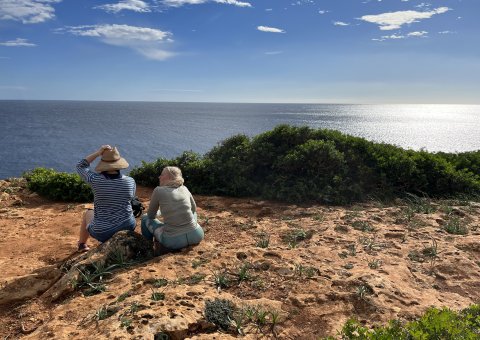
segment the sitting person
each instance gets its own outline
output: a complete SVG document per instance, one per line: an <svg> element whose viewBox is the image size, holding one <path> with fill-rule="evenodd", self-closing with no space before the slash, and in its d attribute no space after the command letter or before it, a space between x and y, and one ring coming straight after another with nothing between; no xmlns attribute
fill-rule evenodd
<svg viewBox="0 0 480 340"><path fill-rule="evenodd" d="M197 222L196 204L189 190L183 185L184 181L180 168L169 166L164 168L159 178L160 185L155 188L152 194L147 214L142 217L141 226L142 235L149 240L155 239L161 245L160 253L165 253L171 250L177 250L192 245L198 244L204 237L204 231ZM163 217L163 223L156 219L157 211L160 210Z"/></svg>
<svg viewBox="0 0 480 340"><path fill-rule="evenodd" d="M120 170L128 167L129 165L125 159L121 157L117 149L107 145L103 145L99 150L91 154L79 161L76 168L78 173L85 182L91 185L94 195L94 210L89 209L84 212L82 219L78 244L78 251L88 251L89 248L86 243L89 235L101 242L105 242L117 232L121 230L135 230L136 223L131 206L131 199L135 197L136 184L133 178L121 174ZM96 167L94 172L90 170L90 163L94 160L101 155L101 159Z"/></svg>

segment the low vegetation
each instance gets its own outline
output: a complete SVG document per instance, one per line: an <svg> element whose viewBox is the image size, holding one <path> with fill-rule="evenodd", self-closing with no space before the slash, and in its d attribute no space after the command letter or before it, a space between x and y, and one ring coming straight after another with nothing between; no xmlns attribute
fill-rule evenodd
<svg viewBox="0 0 480 340"><path fill-rule="evenodd" d="M343 327L338 336L339 339L378 340L389 339L401 340L414 339L478 339L480 332L480 305L470 305L472 306L458 312L453 311L447 308L440 309L436 308L430 308L419 319L405 323L395 320L390 321L388 325L370 329L362 325L354 319L348 320ZM325 340L333 340L338 338L333 337L329 337Z"/></svg>
<svg viewBox="0 0 480 340"><path fill-rule="evenodd" d="M432 153L425 151L406 150L392 145L372 142L362 138L346 135L337 131L280 125L273 129L251 138L244 135L236 135L225 140L204 155L188 151L173 159L160 158L151 163L143 162L141 166L134 168L130 174L138 184L154 187L158 184L158 175L165 166L171 165L180 166L191 191L198 194L240 197L252 196L290 202L315 202L341 204L363 201L372 198L383 200L401 196L411 200L411 205L415 212L427 212L432 208L421 197L439 198L450 197L472 197L480 192L480 151L457 153ZM25 174L30 189L52 199L68 201L92 201L91 190L77 175L58 173L51 169L37 168Z"/></svg>

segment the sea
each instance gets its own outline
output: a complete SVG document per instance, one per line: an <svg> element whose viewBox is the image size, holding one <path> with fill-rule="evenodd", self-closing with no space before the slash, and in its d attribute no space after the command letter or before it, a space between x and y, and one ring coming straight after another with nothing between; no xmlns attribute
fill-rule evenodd
<svg viewBox="0 0 480 340"><path fill-rule="evenodd" d="M95 151L103 144L115 145L130 164L130 169L141 165L143 161L150 162L160 157L173 158L188 150L204 154L223 140L236 134L256 135L271 129L280 124L333 129L373 141L393 144L407 149L452 152L480 150L480 105L388 105L290 104L202 103L79 101L28 101L0 100L0 179L21 176L23 172L38 167L52 168L58 171L74 172L77 161Z"/></svg>

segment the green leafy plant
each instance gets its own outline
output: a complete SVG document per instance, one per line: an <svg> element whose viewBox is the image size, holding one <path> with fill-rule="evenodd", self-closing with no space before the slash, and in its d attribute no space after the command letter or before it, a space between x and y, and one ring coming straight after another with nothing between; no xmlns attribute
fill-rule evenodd
<svg viewBox="0 0 480 340"><path fill-rule="evenodd" d="M93 193L90 186L84 182L82 180L78 174L72 174L61 172L57 172L53 169L37 168L23 174L23 176L27 181L27 185L28 189L48 198L54 200L72 202L91 202L93 199Z"/></svg>
<svg viewBox="0 0 480 340"><path fill-rule="evenodd" d="M118 312L119 308L115 306L105 305L102 306L102 307L95 312L95 316L94 317L97 321L106 319Z"/></svg>
<svg viewBox="0 0 480 340"><path fill-rule="evenodd" d="M227 331L230 327L231 321L235 317L233 316L234 310L234 304L230 300L222 299L216 299L212 301L208 299L205 303L205 309L204 311L206 319L210 322L216 325L222 329Z"/></svg>
<svg viewBox="0 0 480 340"><path fill-rule="evenodd" d="M156 301L160 301L165 299L165 294L162 292L158 292L153 289L152 288L151 300Z"/></svg>
<svg viewBox="0 0 480 340"><path fill-rule="evenodd" d="M257 239L256 246L262 248L268 248L268 247L270 243L270 235L267 233L263 233L259 234Z"/></svg>
<svg viewBox="0 0 480 340"><path fill-rule="evenodd" d="M443 228L447 233L451 234L460 235L464 235L468 234L468 225L461 220L458 216L450 216L450 217L447 221L443 226Z"/></svg>

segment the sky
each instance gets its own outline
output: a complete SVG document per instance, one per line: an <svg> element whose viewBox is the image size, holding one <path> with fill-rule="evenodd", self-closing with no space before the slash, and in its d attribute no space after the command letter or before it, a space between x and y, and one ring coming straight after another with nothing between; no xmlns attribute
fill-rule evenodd
<svg viewBox="0 0 480 340"><path fill-rule="evenodd" d="M412 0L110 0L101 1L80 0L0 0L0 99L210 102L319 103L480 104L480 0L434 0L427 2Z"/></svg>

